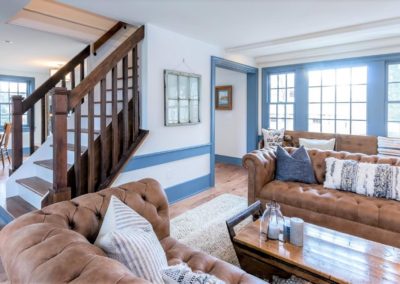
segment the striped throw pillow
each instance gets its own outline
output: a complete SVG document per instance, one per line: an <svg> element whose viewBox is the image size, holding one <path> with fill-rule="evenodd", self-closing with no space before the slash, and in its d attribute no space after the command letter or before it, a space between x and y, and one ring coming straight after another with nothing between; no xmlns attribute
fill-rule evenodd
<svg viewBox="0 0 400 284"><path fill-rule="evenodd" d="M137 276L145 279L153 283L160 284L164 283L161 274L162 269L168 266L166 255L150 223L136 212L132 209L123 203L117 198L112 196L99 234L96 240L95 244L105 251L108 256L122 263Z"/></svg>
<svg viewBox="0 0 400 284"><path fill-rule="evenodd" d="M225 284L225 282L212 275L204 273L197 273L192 271L190 267L189 267L184 262L180 264L168 267L162 270L162 276L165 284Z"/></svg>

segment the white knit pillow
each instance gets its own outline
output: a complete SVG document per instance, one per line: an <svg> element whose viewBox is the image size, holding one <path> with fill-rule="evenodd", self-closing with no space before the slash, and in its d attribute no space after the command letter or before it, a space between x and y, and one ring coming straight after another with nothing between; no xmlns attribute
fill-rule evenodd
<svg viewBox="0 0 400 284"><path fill-rule="evenodd" d="M190 267L188 267L186 263L182 263L177 265L168 267L162 270L162 277L166 284L225 284L225 282L212 275L204 273L196 273L192 271Z"/></svg>
<svg viewBox="0 0 400 284"><path fill-rule="evenodd" d="M334 138L327 140L309 139L303 138L299 138L299 145L302 146L303 146L308 149L330 150L334 150L336 140Z"/></svg>
<svg viewBox="0 0 400 284"><path fill-rule="evenodd" d="M109 257L117 260L122 263L137 276L145 279L153 283L160 284L164 283L162 279L161 270L168 266L166 255L150 223L136 212L132 209L123 203L117 198L112 196L98 237L97 238L95 244L105 251Z"/></svg>

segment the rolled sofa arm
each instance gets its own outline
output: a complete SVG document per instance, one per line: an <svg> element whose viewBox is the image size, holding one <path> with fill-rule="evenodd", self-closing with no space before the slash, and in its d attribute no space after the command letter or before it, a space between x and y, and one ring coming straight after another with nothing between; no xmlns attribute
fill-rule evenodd
<svg viewBox="0 0 400 284"><path fill-rule="evenodd" d="M262 188L268 183L274 180L275 170L275 163L276 157L274 151L271 149L263 149L259 150L256 150L245 155L242 161L243 165L248 171L248 205L252 204L256 201L259 194Z"/></svg>

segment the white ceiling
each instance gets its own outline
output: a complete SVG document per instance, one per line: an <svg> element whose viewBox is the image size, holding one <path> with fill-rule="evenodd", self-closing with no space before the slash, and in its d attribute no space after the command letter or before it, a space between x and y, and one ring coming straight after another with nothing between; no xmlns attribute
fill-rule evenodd
<svg viewBox="0 0 400 284"><path fill-rule="evenodd" d="M241 53L256 58L258 63L268 62L289 54L318 49L327 48L325 53L333 53L336 46L342 51L347 43L354 50L367 50L370 42L375 49L399 46L400 34L400 1L392 0L360 0L356 1L336 0L279 0L274 1L248 0L184 0L98 0L94 2L90 0L57 0L95 13L134 24L150 23L195 38L223 47L229 52ZM379 45L381 38L383 43ZM352 51L347 48L347 52Z"/></svg>

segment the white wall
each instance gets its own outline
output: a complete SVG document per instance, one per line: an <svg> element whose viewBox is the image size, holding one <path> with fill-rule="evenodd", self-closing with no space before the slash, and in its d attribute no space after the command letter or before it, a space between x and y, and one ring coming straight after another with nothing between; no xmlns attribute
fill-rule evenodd
<svg viewBox="0 0 400 284"><path fill-rule="evenodd" d="M233 89L232 93L233 105L233 110L215 110L215 153L218 155L241 158L247 151L247 97L247 78L246 74L225 69L217 68L216 73L216 86L232 85Z"/></svg>
<svg viewBox="0 0 400 284"><path fill-rule="evenodd" d="M149 134L135 155L141 155L191 147L210 143L210 68L211 56L222 56L222 50L215 46L151 25L146 25L145 38L141 48L141 84L143 113L142 118L142 128L149 130ZM164 82L163 73L165 69L194 73L201 75L201 91L200 114L201 123L194 125L168 127L164 126ZM209 154L182 160L122 173L117 179L115 184L120 184L124 182L135 180L145 177L151 177L159 180L164 188L169 187L210 174Z"/></svg>
<svg viewBox="0 0 400 284"><path fill-rule="evenodd" d="M3 75L16 76L27 77L31 77L35 78L35 89L38 87L45 81L49 78L49 73L43 74L45 73L39 73L35 72L35 73L30 72L18 71L14 70L0 69L0 74ZM37 103L35 107L35 143L36 145L40 145L41 133L41 107L39 103ZM29 147L29 132L25 132L23 136L23 143L24 147ZM10 140L9 145L10 150L12 147L12 141Z"/></svg>

